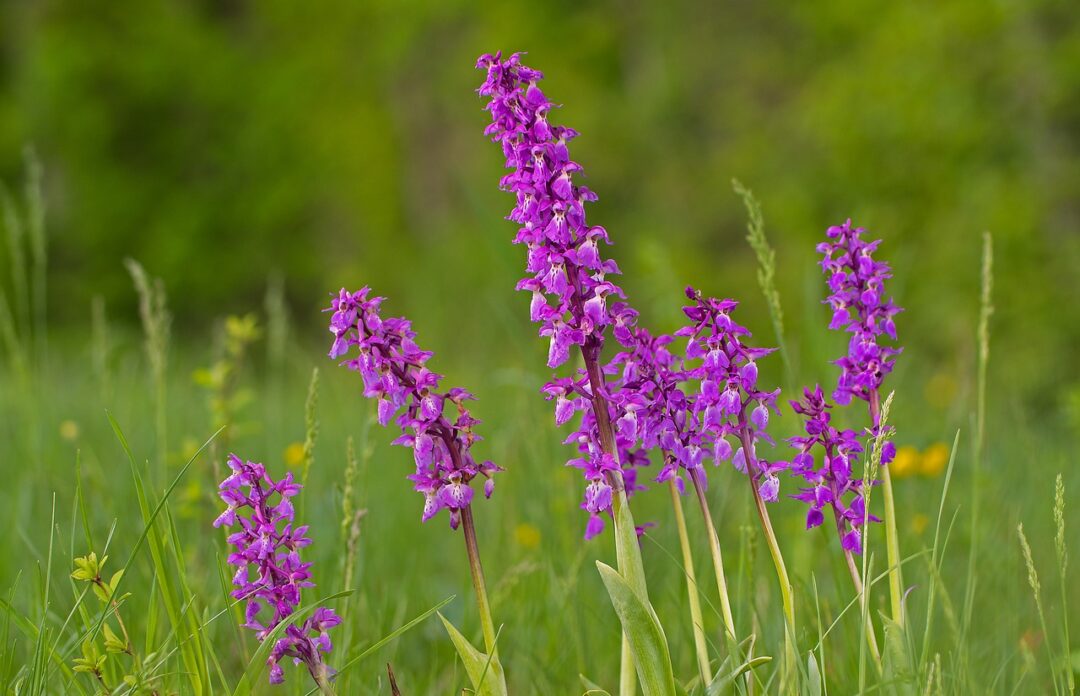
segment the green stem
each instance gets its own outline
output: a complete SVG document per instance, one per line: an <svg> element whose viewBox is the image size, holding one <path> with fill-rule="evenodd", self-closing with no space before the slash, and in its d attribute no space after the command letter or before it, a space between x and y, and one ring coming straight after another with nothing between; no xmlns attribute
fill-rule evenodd
<svg viewBox="0 0 1080 696"><path fill-rule="evenodd" d="M725 627L729 637L733 641L737 641L735 628L722 556L718 535L714 526L710 510L706 499L704 490L696 476L691 476L699 506L702 512L709 542L710 552L721 605L721 612Z"/></svg>
<svg viewBox="0 0 1080 696"><path fill-rule="evenodd" d="M881 656L872 620L867 611L865 604L867 599L864 591L864 587L859 569L856 565L851 551L844 549L844 556L859 599L861 612L866 618L866 634L867 644L879 672L883 669Z"/></svg>
<svg viewBox="0 0 1080 696"><path fill-rule="evenodd" d="M783 610L785 617L785 643L786 663L785 670L789 674L797 663L797 651L795 645L795 613L792 588L781 551L765 504L751 474L757 465L749 430L743 414L740 418L740 436L747 468L747 479L751 488L756 509L775 568L780 586ZM787 680L786 675L782 680L782 687Z"/></svg>
<svg viewBox="0 0 1080 696"><path fill-rule="evenodd" d="M478 611L480 615L482 629L486 651L490 655L494 656L496 647L496 634L490 608L483 571L476 538L474 522L470 505L466 505L461 511L462 526L476 598Z"/></svg>
<svg viewBox="0 0 1080 696"><path fill-rule="evenodd" d="M612 514L615 530L617 570L644 603L649 604L646 580L640 550L634 530L634 524L620 470L616 469L607 473L606 478L612 489ZM602 451L612 456L618 468L619 458L606 400L603 395L604 379L598 360L600 346L593 340L580 348L592 394L592 409L596 422ZM620 673L620 696L633 696L636 692L636 668L627 638L623 633L622 638ZM624 527L629 527L631 534L619 533Z"/></svg>
<svg viewBox="0 0 1080 696"><path fill-rule="evenodd" d="M623 632L621 644L620 666L619 691L620 696L635 696L636 693L637 681L636 667L629 640Z"/></svg>
<svg viewBox="0 0 1080 696"><path fill-rule="evenodd" d="M309 672L316 683L323 696L336 696L335 692L330 683L327 672L327 668L325 664L320 662L318 665L313 666L309 664Z"/></svg>
<svg viewBox="0 0 1080 696"><path fill-rule="evenodd" d="M903 606L903 586L900 563L900 556L894 498L889 467L886 465L881 467L881 475L884 503L884 515L890 596L892 619L901 629L904 625ZM877 390L871 391L870 410L873 426L878 427L880 418L880 402Z"/></svg>
<svg viewBox="0 0 1080 696"><path fill-rule="evenodd" d="M885 523L887 558L889 569L890 601L893 621L902 628L904 624L902 578L901 574L899 546L893 490L888 465L881 469L883 494L885 509L884 519Z"/></svg>
<svg viewBox="0 0 1080 696"><path fill-rule="evenodd" d="M693 558L679 492L674 479L670 479L669 486L682 555L696 656L703 687L710 683L710 665L703 625L703 619Z"/></svg>

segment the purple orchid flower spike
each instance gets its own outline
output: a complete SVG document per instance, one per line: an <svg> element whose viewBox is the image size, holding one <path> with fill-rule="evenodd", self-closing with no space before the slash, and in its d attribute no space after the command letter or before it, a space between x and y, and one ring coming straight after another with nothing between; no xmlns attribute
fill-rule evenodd
<svg viewBox="0 0 1080 696"><path fill-rule="evenodd" d="M471 453L472 446L482 439L474 430L480 423L465 405L475 397L465 389L453 388L445 392L440 390L441 375L431 371L426 365L434 353L419 348L409 321L404 318L383 318L379 311L384 298L371 296L370 287L351 293L342 289L327 311L332 312L329 328L334 337L330 358L349 357L343 364L361 375L365 396L377 400L378 421L386 427L392 420L401 433L392 443L412 450L416 470L408 478L425 498L421 521L427 521L447 509L452 530L462 527L487 653L495 658L495 626L490 609L471 505L474 498L472 483L478 478L483 479L484 496L490 498L494 490L494 474L503 469L488 461L478 462Z"/></svg>
<svg viewBox="0 0 1080 696"><path fill-rule="evenodd" d="M834 310L829 329L848 331L851 335L847 355L835 362L842 370L833 397L838 405L849 405L853 397L867 402L871 409L874 429L878 426L879 392L885 377L892 371L901 348L882 345L883 339L897 340L894 318L901 311L885 293L884 284L892 275L888 263L874 260L873 256L881 240L867 242L861 238L865 229L854 227L848 219L843 225L829 227L826 234L828 240L817 245L817 251L824 256L820 264L826 276L831 293L825 302Z"/></svg>
<svg viewBox="0 0 1080 696"><path fill-rule="evenodd" d="M253 630L261 643L279 624L287 621L300 604L302 589L314 587L310 570L312 563L301 562L299 550L312 542L306 536L307 526L294 526L294 508L291 501L300 491L301 487L288 472L279 482L270 478L262 464L243 460L231 454L227 463L232 472L219 486L219 496L228 505L214 522L214 527L240 527L226 539L234 549L227 561L237 568L231 583L236 587L231 594L235 599L247 601L244 627ZM323 658L333 649L328 631L342 621L330 608L319 608L302 623L292 623L273 645L268 661L271 683L280 683L285 679L280 661L288 656L298 664L303 663L320 688L326 690L333 673Z"/></svg>
<svg viewBox="0 0 1080 696"><path fill-rule="evenodd" d="M413 450L415 472L408 477L416 491L424 495L423 521L427 521L444 509L448 511L451 528L458 529L462 513L473 500L472 480L480 476L484 479L484 496L490 497L494 489L493 475L501 469L489 461L477 462L470 452L472 445L481 439L474 429L480 422L471 415L465 403L475 398L467 391L458 387L442 393L438 388L442 377L425 366L434 353L419 348L415 342L416 335L406 318L383 319L379 311L384 298L371 296L370 288L365 287L353 294L343 289L331 304L330 332L334 335L330 358L349 357L343 364L362 375L365 396L377 400L378 421L386 427L393 419L401 434L393 443Z"/></svg>
<svg viewBox="0 0 1080 696"><path fill-rule="evenodd" d="M893 371L896 357L903 349L886 343L898 340L894 318L902 310L885 294L885 282L892 277L888 263L873 259L881 240L867 241L863 239L864 229L852 225L850 218L841 225L828 227L825 240L816 247L823 257L820 263L831 293L825 301L833 311L829 328L850 332L847 354L835 362L841 370L833 397L838 405L849 405L855 398L867 403L870 418L869 437L872 441L892 434L892 428L882 424L880 391L885 377ZM903 600L899 545L890 473L887 465L895 458L895 445L885 440L881 452L881 482L884 490L887 555L892 619L901 627L904 623ZM861 549L862 540L857 535L859 527L852 527L843 538L845 551ZM865 500L853 501L854 514L861 514L866 520ZM857 589L861 593L861 579L852 573ZM868 627L868 638L874 637L872 627ZM876 653L876 644L870 647Z"/></svg>
<svg viewBox="0 0 1080 696"><path fill-rule="evenodd" d="M687 338L686 361L697 365L686 371L687 377L698 382L698 391L689 398L691 411L700 422L700 426L712 439L712 457L717 461L725 459L733 446L726 439L732 437L737 445L731 458L734 467L749 476L762 500L769 502L777 500L779 492L778 473L788 467L788 462L770 462L757 455L758 442L774 444L766 430L771 410L779 414L776 403L780 390L763 390L758 383L757 360L772 353L776 349L751 347L743 341L750 336L750 331L732 320L731 313L738 305L734 300L705 298L693 288L687 288L686 295L694 303L683 308L691 323L677 331L675 335Z"/></svg>
<svg viewBox="0 0 1080 696"><path fill-rule="evenodd" d="M554 105L538 86L543 73L522 64L520 52L505 59L499 53L481 56L476 66L487 75L477 93L487 98L491 121L484 133L500 144L510 173L501 179L501 188L514 195L516 203L508 218L520 226L514 241L527 247L526 275L516 287L531 294L530 319L540 325L539 334L548 340L548 366L554 369L569 360L572 348L579 348L586 366L569 378L556 378L543 388L547 397L555 402L556 422L562 426L577 412L582 412L581 424L567 440L581 454L567 463L581 471L586 480L586 494L582 506L589 514L585 537L590 538L600 533L615 498L638 489L636 469L648 462L635 437L614 431L611 424L622 415L609 401L614 386L607 382L615 367L600 363L607 330L623 345L631 347L637 314L629 305L621 288L612 279L620 273L615 261L603 258L600 246L611 243L605 228L586 223L585 205L597 199L595 192L575 182L583 168L570 159L568 144L578 135L573 129L550 124L549 117Z"/></svg>

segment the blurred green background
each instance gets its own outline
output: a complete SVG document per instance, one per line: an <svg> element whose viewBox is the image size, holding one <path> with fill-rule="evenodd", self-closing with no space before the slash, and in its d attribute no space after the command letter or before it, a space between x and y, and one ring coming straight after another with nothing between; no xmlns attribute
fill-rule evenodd
<svg viewBox="0 0 1080 696"><path fill-rule="evenodd" d="M610 538L583 545L579 479L561 466L568 453L537 390L547 378L546 346L527 319L528 297L513 292L525 254L513 244L499 148L485 140L476 57L483 52L521 50L548 75L544 91L563 106L552 120L582 131L572 150L599 196L589 220L609 228L627 292L652 330L674 330L685 284L743 301L740 317L765 345L774 341L732 177L754 189L764 208L797 383L832 382L844 339L825 331L824 287L814 250L826 227L850 216L884 240L881 255L893 263L903 355L893 378L897 443L917 465L897 488L905 553L927 547L941 495L945 449L960 428L956 489L944 511L959 518L944 571L956 603L966 590L971 444L981 234L992 231L996 250L985 491L970 671L997 686L1021 683L1038 636L1014 530L1024 520L1045 573L1050 560L1052 475L1064 471L1074 540L1079 474L1071 459L1080 431L1080 15L1073 0L862 2L551 2L529 6L496 2L242 2L6 0L0 3L0 180L20 210L30 145L43 166L48 238L48 342L21 326L15 246L0 243L0 287L13 306L32 369L21 375L9 349L0 394L0 435L8 448L0 468L11 491L0 554L0 584L23 612L37 601L32 565L44 566L55 491L59 568L86 549L58 521L75 509L72 469L78 450L90 523L99 544L115 520L118 559L129 553L141 527L126 466L101 410L108 407L124 427L138 458L175 471L222 420L231 426L222 443L281 472L303 440L303 399L312 366L323 367L322 437L307 491L320 578L335 578L343 537L337 531L346 436L353 435L364 454L356 499L367 507L346 653L454 592L451 617L475 630L459 543L441 521L419 525L420 499L405 483L409 454L387 446L388 432L362 428L373 408L358 399L358 381L325 359L328 291L367 284L391 298L386 311L413 317L422 345L437 352L433 367L478 394L487 455L507 468L493 500L476 507L496 611L506 620L509 674L545 693L570 693L579 670L613 681L615 623L590 561L611 556ZM828 617L850 599L831 538L802 533L804 508L784 498L775 512L809 631L818 579ZM779 628L767 568L748 528L748 504L726 467L713 480L724 545L737 551L741 624L756 605L773 639ZM199 459L172 502L185 541L189 576L205 607L218 607L218 543L205 542L220 457ZM155 434L153 381L142 346L127 256L164 281L174 319L167 377L168 439ZM645 549L651 584L684 672L691 658L677 617L684 591L666 554L675 543L664 491L650 491L634 503L640 521L660 521ZM445 692L462 679L441 629L431 621L386 655L419 693ZM212 372L223 356L222 319L254 311L264 332L224 388ZM853 693L856 629L851 621L831 639L847 652L832 665L836 687ZM246 644L223 621L211 629L230 675L237 673ZM143 557L131 572L138 603L151 596L153 572ZM943 629L932 640L951 670L955 634ZM378 670L365 664L363 677L364 693L377 693ZM781 383L779 360L761 366L766 379ZM798 423L785 412L776 435L791 435ZM94 298L107 310L90 329ZM341 589L337 579L321 579L320 592Z"/></svg>
<svg viewBox="0 0 1080 696"><path fill-rule="evenodd" d="M470 348L498 357L505 344L477 349L469 336L485 336L491 307L529 330L511 290L522 262L503 216L511 201L495 188L502 164L495 147L485 142L475 57L494 49L523 50L548 74L547 92L565 106L555 118L583 132L573 151L601 197L590 218L610 229L630 293L656 327L670 329L685 282L740 299L761 314L750 249L742 242L744 213L728 182L737 176L762 198L771 242L778 248L781 295L804 311L789 311L792 332L820 319L813 245L826 226L850 216L882 237L897 272L903 343L921 364L970 364L980 232L990 229L998 242L997 374L1005 392L1055 418L1077 396L1080 305L1080 15L1071 1L775 2L552 2L530 8L502 2L322 2L316 7L284 0L92 3L7 0L0 15L0 175L10 188L22 180L22 147L33 144L45 166L50 238L50 315L55 323L85 323L92 294L105 296L113 315L133 318L134 299L121 259L131 255L167 282L180 327L259 305L269 276L280 273L302 327L315 329L329 289L374 284L464 363Z"/></svg>

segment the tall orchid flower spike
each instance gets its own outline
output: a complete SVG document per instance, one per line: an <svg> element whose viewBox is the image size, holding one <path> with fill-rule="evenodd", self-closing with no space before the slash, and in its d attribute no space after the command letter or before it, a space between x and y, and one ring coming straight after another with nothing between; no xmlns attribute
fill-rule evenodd
<svg viewBox="0 0 1080 696"><path fill-rule="evenodd" d="M881 388L886 376L892 372L896 357L903 349L888 344L897 340L894 317L903 310L885 295L885 281L892 277L889 264L872 258L882 241L864 241L864 228L853 227L850 218L841 225L827 228L825 241L816 246L823 258L820 263L831 293L825 301L833 311L830 328L850 332L847 354L835 362L842 369L833 396L839 405L848 405L854 397L867 403L871 425L868 430L871 440L883 434L881 420ZM888 465L895 456L895 445L887 440L882 449L881 474L885 504L885 519L892 621L903 627L903 600L899 545L891 479Z"/></svg>
<svg viewBox="0 0 1080 696"><path fill-rule="evenodd" d="M752 347L747 342L751 335L748 329L735 322L731 315L739 303L730 299L705 298L699 291L688 287L685 294L691 302L682 309L690 322L674 334L687 339L685 374L699 385L697 392L689 397L691 411L712 439L712 456L715 462L730 459L736 469L747 476L755 506L779 581L785 618L785 659L783 680L789 682L796 661L794 604L791 584L766 504L778 499L780 488L778 473L788 468L788 462L765 460L758 451L759 443L774 444L767 431L772 412L778 414L777 401L780 391L760 387L757 361L773 353L776 349Z"/></svg>
<svg viewBox="0 0 1080 696"><path fill-rule="evenodd" d="M235 566L233 598L246 601L244 627L253 630L260 642L294 613L300 604L302 590L314 586L310 569L312 564L301 561L299 550L312 542L306 537L307 525L295 526L293 499L302 489L289 472L279 482L272 479L262 464L243 460L231 454L227 463L232 473L220 483L219 494L227 506L214 523L215 527L239 527L227 540L234 550L228 557L228 563ZM305 667L323 693L332 694L333 671L323 659L333 648L328 631L342 621L330 608L319 607L304 622L288 624L283 636L274 643L268 659L271 683L278 684L285 680L281 662L287 656Z"/></svg>
<svg viewBox="0 0 1080 696"><path fill-rule="evenodd" d="M526 275L516 287L531 294L530 319L540 325L539 334L548 340L548 367L557 368L570 358L571 347L580 350L586 369L568 378L555 378L543 388L549 399L556 400L556 422L564 424L575 411L585 412L585 419L570 439L584 455L568 463L581 470L586 480L585 508L590 514L586 536L595 536L604 526L602 516L624 495L625 483L621 460L631 453L620 447L611 423L613 413L606 397L607 387L601 356L608 330L624 345L631 347L637 314L625 301L625 294L613 279L620 271L613 260L602 258L601 247L610 243L606 229L587 223L585 205L598 197L590 189L575 182L583 167L570 159L569 144L578 134L573 129L548 123L554 105L537 85L543 74L522 64L520 53L503 60L500 54L481 56L477 66L486 72L486 80L477 92L490 100L486 107L493 120L484 132L501 145L507 167L513 171L502 178L500 187L515 196L516 204L507 218L520 225L513 242L527 246Z"/></svg>
<svg viewBox="0 0 1080 696"><path fill-rule="evenodd" d="M500 144L508 172L500 182L501 188L514 196L515 205L507 218L519 226L514 242L526 246L526 274L516 287L531 294L530 319L540 325L539 334L548 341L548 366L553 369L569 361L572 349L579 351L585 368L567 377L555 377L543 390L555 403L557 422L565 423L576 410L583 413L580 426L568 440L581 453L568 463L582 471L585 479L584 507L589 514L585 536L594 537L603 530L605 516L614 517L619 579L612 578L608 590L622 581L651 612L634 521L626 497L636 484L634 465L645 462L633 445L634 438L616 432L607 376L610 371L601 358L608 331L624 346L631 347L637 314L627 303L622 289L614 282L620 271L614 260L604 258L600 250L611 242L605 228L587 223L585 205L597 199L596 193L578 182L583 167L571 159L568 145L578 134L572 129L549 122L554 105L539 86L543 73L522 64L520 52L505 58L499 53L481 55L476 66L486 74L478 93L486 99L491 120L484 133ZM636 669L647 694L653 688L674 689L666 640L653 614L662 659L652 668L637 661ZM634 688L633 647L624 636L620 692L628 695Z"/></svg>
<svg viewBox="0 0 1080 696"><path fill-rule="evenodd" d="M487 595L472 511L474 497L473 484L482 481L483 496L490 497L494 490L494 475L502 469L489 461L476 461L471 452L472 446L482 439L474 430L481 422L473 417L465 403L475 398L463 388L440 389L441 376L426 367L434 353L419 348L410 321L404 318L383 318L379 310L385 298L373 296L369 287L354 292L341 290L327 311L332 312L329 328L334 337L329 354L331 358L346 358L342 365L361 374L365 396L376 400L379 423L385 427L393 423L400 434L392 443L412 450L415 470L408 478L424 497L422 521L426 521L447 510L451 529L463 529L486 649L493 658L497 679L502 679L495 655L496 632Z"/></svg>

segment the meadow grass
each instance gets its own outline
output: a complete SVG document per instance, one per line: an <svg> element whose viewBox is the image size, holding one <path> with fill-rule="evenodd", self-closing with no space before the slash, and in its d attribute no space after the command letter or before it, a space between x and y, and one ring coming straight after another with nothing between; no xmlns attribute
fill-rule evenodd
<svg viewBox="0 0 1080 696"><path fill-rule="evenodd" d="M268 687L264 662L268 648L237 629L243 610L228 595L224 534L210 526L221 506L214 495L224 455L233 449L305 481L300 515L315 542L304 555L315 564L318 586L305 595L301 613L329 603L345 618L332 656L338 694L389 694L388 663L403 694L460 693L470 682L434 613L444 614L475 644L480 635L461 540L439 521L420 524L420 502L405 481L410 456L389 447L351 375L326 370L325 348L308 318L287 318L279 281L271 281L264 315L213 323L184 332L214 336L202 342L170 334L167 287L131 261L144 332L132 331L136 317L108 317L101 301L87 299L87 324L56 330L44 351L46 326L32 319L45 287L23 273L0 307L5 344L0 411L4 437L5 529L0 539L0 689L9 694L100 693L103 684L115 692L311 694L313 685L301 677ZM1018 415L1017 405L987 382L991 266L988 240L974 374L954 375L963 386L949 418L923 403L929 367L900 363L888 418L900 446L921 446L920 474L893 477L904 591L904 628L887 620L892 613L884 529L871 527L860 566L865 594L857 596L829 530L804 531L802 505L782 498L770 513L794 588L798 681L807 694L898 693L1072 693L1078 657L1071 652L1067 607L1080 605L1077 587L1068 583L1069 495L1080 485L1062 433ZM583 543L578 482L562 465L567 454L538 390L546 376L538 348L499 353L502 365L458 362L454 381L475 385L487 456L506 467L493 500L475 507L502 663L512 694L599 693L619 682L619 624L591 559L615 559L611 535ZM742 476L722 467L705 493L732 580L734 620L751 639L740 648L746 664L703 662L728 650L719 598L707 578L708 533L699 514L672 520L670 494L658 487L632 499L638 523L656 521L641 543L652 603L664 626L675 670L697 694L709 670L734 674L717 692L776 693L786 628L776 581ZM109 555L103 575L123 569L105 602L71 574L74 558ZM750 207L758 257L779 264L765 240L760 212L748 191L739 188ZM799 337L786 335L783 380L802 381ZM101 659L103 639L122 631L128 651L106 656L97 676L74 668ZM877 630L887 669L878 671L866 631ZM750 320L756 330L783 332L779 314ZM947 463L930 459L927 443L946 442ZM777 424L779 436L794 434L799 422L787 414ZM11 232L12 245L26 245L26 236ZM492 336L522 327L493 327Z"/></svg>

